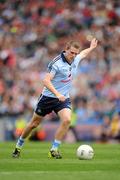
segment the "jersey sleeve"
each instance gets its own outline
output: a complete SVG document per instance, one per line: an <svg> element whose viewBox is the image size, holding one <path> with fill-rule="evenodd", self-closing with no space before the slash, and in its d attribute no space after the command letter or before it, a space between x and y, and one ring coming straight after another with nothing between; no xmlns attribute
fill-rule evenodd
<svg viewBox="0 0 120 180"><path fill-rule="evenodd" d="M54 75L57 73L58 69L57 65L54 63L55 64L49 63L47 68L47 72L52 73Z"/></svg>
<svg viewBox="0 0 120 180"><path fill-rule="evenodd" d="M80 61L82 60L82 58L80 54L76 56L74 60L75 65L78 66Z"/></svg>

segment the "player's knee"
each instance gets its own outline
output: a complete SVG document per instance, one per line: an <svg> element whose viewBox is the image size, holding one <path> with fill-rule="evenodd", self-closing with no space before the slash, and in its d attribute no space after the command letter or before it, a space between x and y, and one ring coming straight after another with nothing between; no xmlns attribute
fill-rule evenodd
<svg viewBox="0 0 120 180"><path fill-rule="evenodd" d="M33 129L35 128L39 125L39 121L33 121L30 125L32 130Z"/></svg>
<svg viewBox="0 0 120 180"><path fill-rule="evenodd" d="M63 122L63 125L67 127L70 126L70 122L71 122L70 118L66 118Z"/></svg>

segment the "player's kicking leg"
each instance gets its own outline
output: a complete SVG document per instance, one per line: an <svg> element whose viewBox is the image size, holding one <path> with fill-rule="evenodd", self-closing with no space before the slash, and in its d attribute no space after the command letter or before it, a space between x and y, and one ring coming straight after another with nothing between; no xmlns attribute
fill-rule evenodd
<svg viewBox="0 0 120 180"><path fill-rule="evenodd" d="M25 129L22 134L19 138L18 140L15 148L12 155L14 158L19 158L21 150L23 146L25 139L28 137L32 130L38 126L42 119L42 117L38 115L35 113L34 113L31 121Z"/></svg>

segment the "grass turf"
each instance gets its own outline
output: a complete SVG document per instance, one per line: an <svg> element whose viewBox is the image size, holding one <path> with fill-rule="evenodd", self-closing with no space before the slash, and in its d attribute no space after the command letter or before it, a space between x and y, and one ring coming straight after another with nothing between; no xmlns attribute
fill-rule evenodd
<svg viewBox="0 0 120 180"><path fill-rule="evenodd" d="M82 143L68 144L63 144L61 148L62 156L63 154L63 159L48 159L47 155L51 143L31 142L27 142L24 147L22 151L21 158L17 159L14 159L10 156L16 143L10 143L6 142L4 143L0 143L0 180L23 180L29 178L29 180L34 180L38 179L45 180L54 180L52 179L61 180L68 180L66 179L72 180L76 179L87 180L101 180L105 179L114 180L120 179L120 144L91 144L95 152L95 157L91 160L78 160L76 156L76 148Z"/></svg>

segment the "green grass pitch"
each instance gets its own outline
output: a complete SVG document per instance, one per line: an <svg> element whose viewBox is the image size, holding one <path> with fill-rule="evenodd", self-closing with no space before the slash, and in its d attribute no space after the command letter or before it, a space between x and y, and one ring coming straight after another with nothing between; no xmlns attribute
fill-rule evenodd
<svg viewBox="0 0 120 180"><path fill-rule="evenodd" d="M77 147L81 144L87 144L85 143L66 144L64 143L61 147L61 151L64 159L48 159L47 154L51 143L39 142L26 142L26 143L22 151L21 158L17 159L14 159L10 156L16 143L10 143L6 142L4 143L0 143L0 180L37 180L55 180L53 179L60 180L79 180L77 179L84 180L120 180L120 144L90 144L93 148L95 152L95 157L91 160L78 160L76 156L76 151Z"/></svg>

